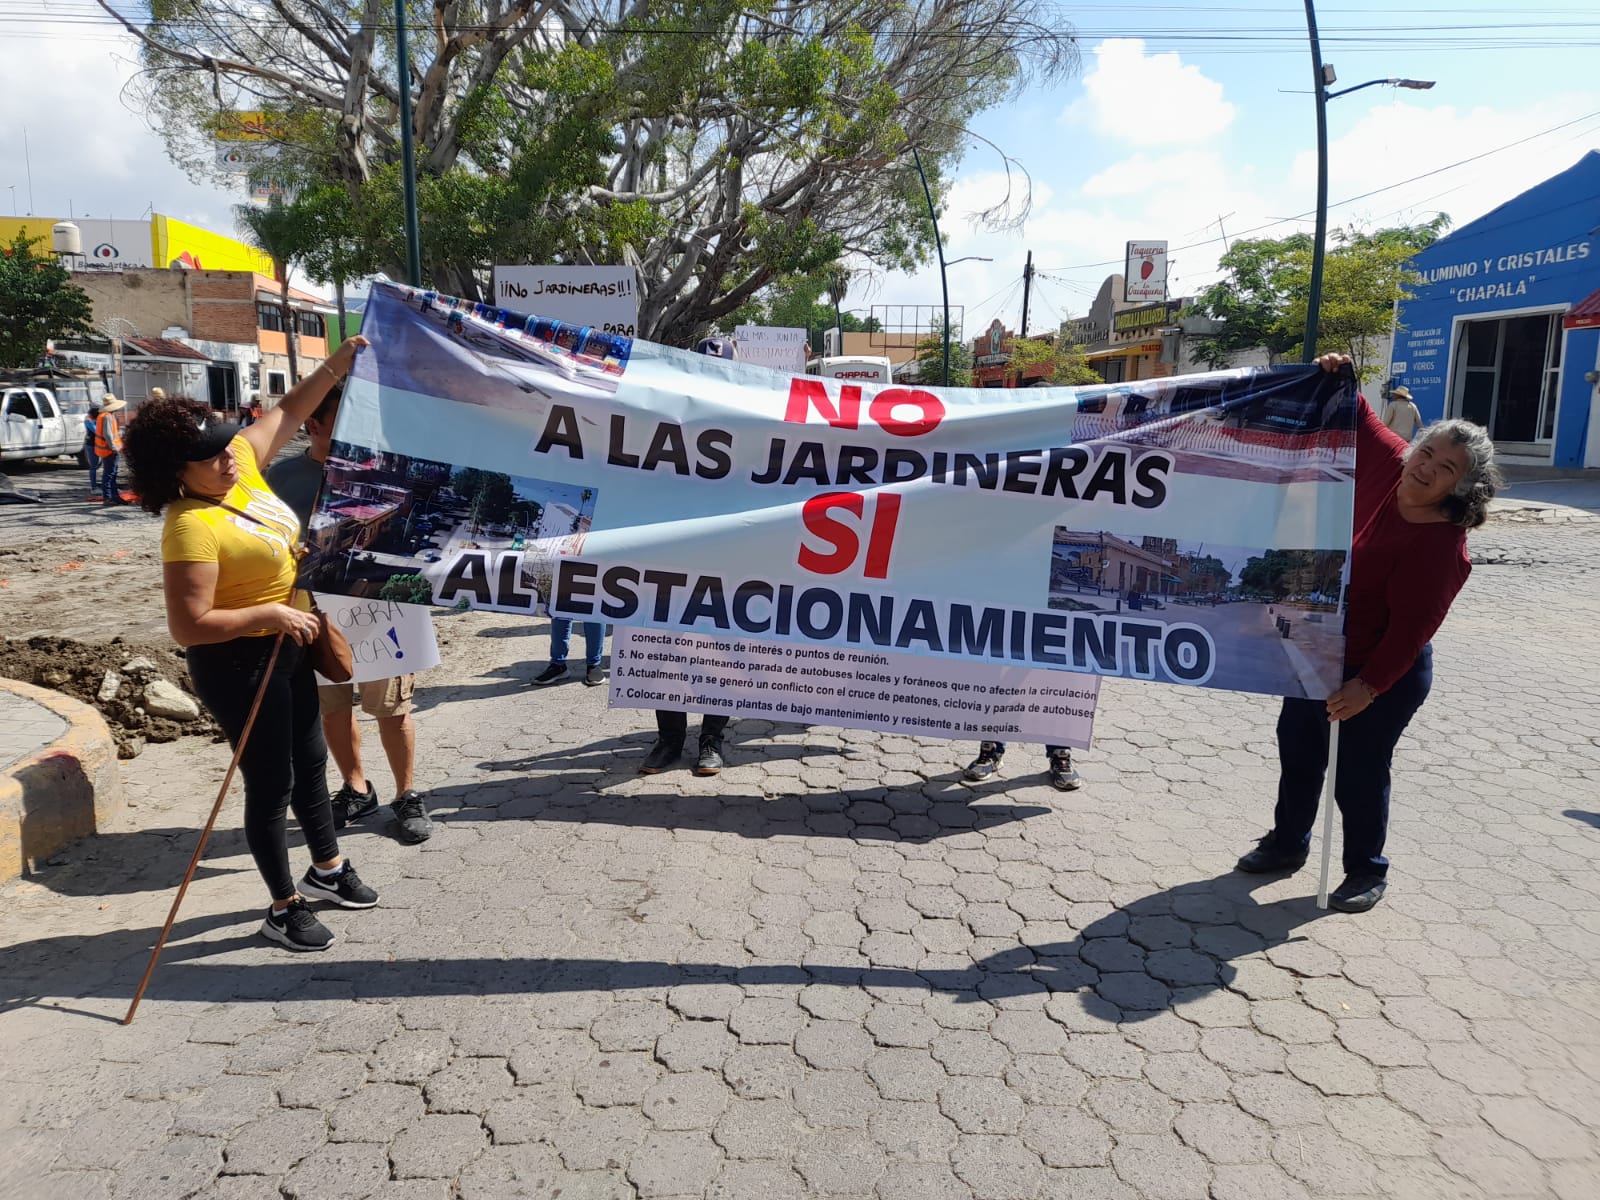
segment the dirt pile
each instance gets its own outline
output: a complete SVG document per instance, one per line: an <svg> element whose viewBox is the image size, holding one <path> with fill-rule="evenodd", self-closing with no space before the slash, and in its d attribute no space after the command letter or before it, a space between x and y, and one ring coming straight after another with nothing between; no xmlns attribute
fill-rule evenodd
<svg viewBox="0 0 1600 1200"><path fill-rule="evenodd" d="M104 643L50 636L0 640L0 675L67 694L96 708L111 728L121 759L136 757L147 742L169 742L186 735L219 736L220 730L195 700L196 716L189 718L159 715L150 708L178 710L185 706L168 691L152 705L146 697L152 685L165 681L193 701L193 687L180 651L169 644L144 643L115 637Z"/></svg>

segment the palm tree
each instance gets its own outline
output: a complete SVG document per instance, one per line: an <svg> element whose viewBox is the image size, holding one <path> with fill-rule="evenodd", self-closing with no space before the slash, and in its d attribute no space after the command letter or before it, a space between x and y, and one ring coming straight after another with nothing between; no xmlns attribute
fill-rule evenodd
<svg viewBox="0 0 1600 1200"><path fill-rule="evenodd" d="M825 291L835 309L836 326L840 331L840 348L842 353L842 344L843 332L841 307L842 301L847 295L851 272L841 264L836 263L827 269Z"/></svg>
<svg viewBox="0 0 1600 1200"><path fill-rule="evenodd" d="M267 206L241 205L235 207L236 222L247 242L271 258L280 288L280 305L285 332L290 387L299 380L296 344L297 321L289 303L289 279L292 268L306 251L306 224L296 207L274 199Z"/></svg>

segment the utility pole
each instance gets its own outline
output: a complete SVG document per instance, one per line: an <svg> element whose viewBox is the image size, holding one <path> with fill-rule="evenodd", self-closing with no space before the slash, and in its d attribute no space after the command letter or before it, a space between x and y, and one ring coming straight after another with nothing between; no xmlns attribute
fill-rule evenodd
<svg viewBox="0 0 1600 1200"><path fill-rule="evenodd" d="M1026 338L1028 329L1031 288L1034 271L1032 263L1032 250L1028 251L1023 277L1024 288L1023 293L1020 331L1019 336Z"/></svg>

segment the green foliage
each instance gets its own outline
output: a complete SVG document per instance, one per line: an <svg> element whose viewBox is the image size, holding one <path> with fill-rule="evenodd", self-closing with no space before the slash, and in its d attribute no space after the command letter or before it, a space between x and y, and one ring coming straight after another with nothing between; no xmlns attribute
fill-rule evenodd
<svg viewBox="0 0 1600 1200"><path fill-rule="evenodd" d="M740 324L749 324L806 329L810 350L819 354L824 344L824 332L837 324L843 332L877 332L883 327L877 318L846 311L837 312L831 300L822 300L834 279L835 269L830 267L804 275L784 277L776 282L760 297L750 301L722 322L723 327L730 329Z"/></svg>
<svg viewBox="0 0 1600 1200"><path fill-rule="evenodd" d="M1262 346L1276 359L1300 357L1308 307L1313 238L1301 232L1282 239L1241 239L1219 260L1229 277L1207 289L1185 315L1207 317L1222 323L1218 333L1197 343L1197 354L1212 366L1224 366L1240 351ZM1436 240L1449 227L1449 218L1442 213L1426 223L1367 231L1352 227L1334 231L1325 260L1316 352L1340 352L1352 355L1360 378L1371 378L1382 366L1369 361L1377 343L1391 328L1395 301L1411 297L1409 259Z"/></svg>
<svg viewBox="0 0 1600 1200"><path fill-rule="evenodd" d="M1023 378L1039 377L1037 369L1043 367L1042 377L1049 385L1062 386L1092 385L1103 383L1103 379L1089 364L1080 347L1055 339L1029 337L1010 340L1008 352L1012 356L1007 368Z"/></svg>
<svg viewBox="0 0 1600 1200"><path fill-rule="evenodd" d="M383 583L378 594L378 599L389 602L427 605L432 603L432 586L425 577L419 574L392 576Z"/></svg>
<svg viewBox="0 0 1600 1200"><path fill-rule="evenodd" d="M634 7L582 0L555 6L425 4L409 5L420 217L425 281L455 294L482 299L492 264L515 262L631 263L641 272L641 333L679 345L747 310L769 288L822 270L845 255L890 271L923 262L931 247L931 224L909 149L917 147L938 204L972 118L1030 79L1055 80L1075 70L1079 56L1072 30L1049 0L944 0L928 5L842 3L838 0L668 0ZM140 95L174 158L195 176L220 174L210 137L218 108L269 109L284 133L271 166L305 192L329 188L345 191L355 244L370 252L360 269L399 275L404 261L392 18L388 8L283 0L266 19L248 0L157 0L128 20L145 34ZM316 251L304 268L320 277L351 274Z"/></svg>
<svg viewBox="0 0 1600 1200"><path fill-rule="evenodd" d="M0 367L34 367L44 355L51 339L92 336L92 305L86 293L72 282L71 276L52 255L36 253L34 247L43 243L43 239L31 239L21 230L7 247L0 248Z"/></svg>
<svg viewBox="0 0 1600 1200"><path fill-rule="evenodd" d="M506 520L517 501L509 474L485 471L475 468L462 468L452 479L452 489L470 504L469 520L475 523L497 524Z"/></svg>
<svg viewBox="0 0 1600 1200"><path fill-rule="evenodd" d="M1344 557L1343 552L1307 550L1271 550L1262 555L1250 557L1240 572L1240 588L1247 592L1280 601L1291 598L1303 601L1313 596L1329 597L1336 594L1340 586Z"/></svg>
<svg viewBox="0 0 1600 1200"><path fill-rule="evenodd" d="M923 385L936 386L970 387L973 383L973 357L971 345L961 338L959 328L951 331L949 346L949 376L945 377L944 358L945 341L937 330L917 344L916 361L918 365L918 382Z"/></svg>

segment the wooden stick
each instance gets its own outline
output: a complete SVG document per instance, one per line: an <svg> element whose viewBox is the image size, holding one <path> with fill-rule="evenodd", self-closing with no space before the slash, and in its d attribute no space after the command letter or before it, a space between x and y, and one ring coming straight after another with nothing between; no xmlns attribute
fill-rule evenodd
<svg viewBox="0 0 1600 1200"><path fill-rule="evenodd" d="M1323 803L1324 820L1323 824L1321 869L1317 904L1319 909L1327 910L1328 906L1334 810L1336 806L1336 781L1338 762L1340 729L1342 722L1330 722L1328 757L1324 786Z"/></svg>
<svg viewBox="0 0 1600 1200"><path fill-rule="evenodd" d="M281 631L276 637L252 705L210 815L203 829L141 980L133 996L127 1013L121 1023L125 1026L131 1024L144 994L151 980L159 958L172 928L188 887L197 868L238 766L260 708L285 636Z"/></svg>

